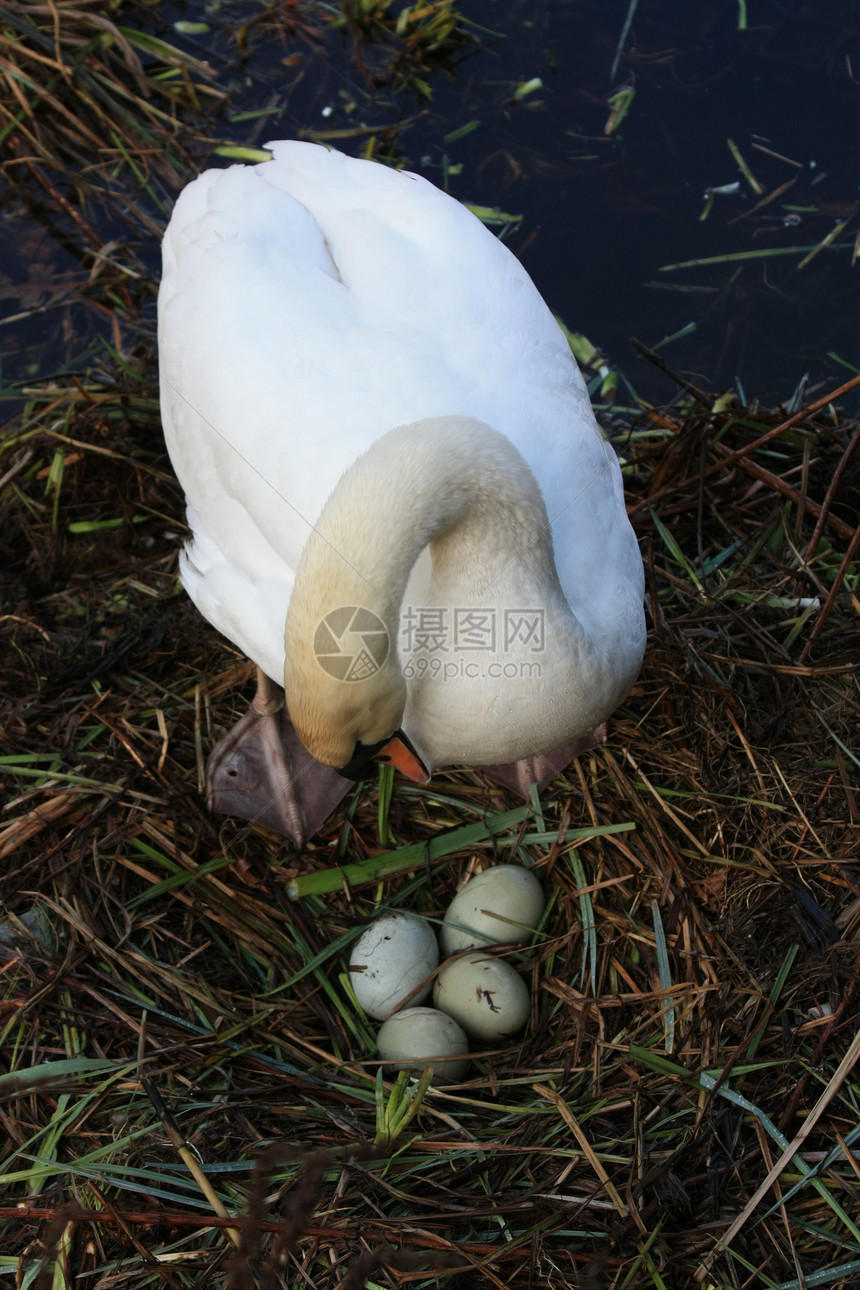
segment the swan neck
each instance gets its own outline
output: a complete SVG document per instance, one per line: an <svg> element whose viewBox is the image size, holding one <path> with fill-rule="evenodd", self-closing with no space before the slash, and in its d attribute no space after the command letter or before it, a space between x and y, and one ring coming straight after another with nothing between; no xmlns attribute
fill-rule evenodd
<svg viewBox="0 0 860 1290"><path fill-rule="evenodd" d="M387 433L346 472L330 498L307 545L297 577L294 597L323 591L340 604L357 603L375 611L395 634L403 597L411 571L424 547L431 546L435 582L463 594L479 590L508 564L519 565L524 558L542 574L555 577L549 526L541 493L528 465L507 438L474 419L453 416L418 422Z"/></svg>

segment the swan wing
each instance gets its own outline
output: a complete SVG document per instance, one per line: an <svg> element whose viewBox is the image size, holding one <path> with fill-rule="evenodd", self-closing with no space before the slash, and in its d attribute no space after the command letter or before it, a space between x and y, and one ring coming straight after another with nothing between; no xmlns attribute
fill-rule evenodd
<svg viewBox="0 0 860 1290"><path fill-rule="evenodd" d="M206 617L276 680L283 674L283 625L296 567L311 526L340 475L376 438L395 426L451 412L478 417L511 438L533 469L547 501L561 582L568 600L597 624L626 613L634 630L641 613L641 562L624 515L620 472L614 453L595 424L585 388L562 333L521 264L468 210L421 177L356 160L310 143L272 143L273 161L206 172L181 194L166 236L159 308L162 401L168 449L187 496L192 539L183 560L182 581Z"/></svg>

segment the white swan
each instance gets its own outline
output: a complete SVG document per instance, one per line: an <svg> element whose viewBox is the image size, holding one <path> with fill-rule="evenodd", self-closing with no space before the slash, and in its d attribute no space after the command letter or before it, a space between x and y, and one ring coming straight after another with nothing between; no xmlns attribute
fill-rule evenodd
<svg viewBox="0 0 860 1290"><path fill-rule="evenodd" d="M267 823L302 844L349 785L318 765L353 770L373 754L389 758L417 779L446 764L517 764L511 781L522 786L557 772L623 698L637 675L644 649L643 565L625 512L620 467L594 420L583 382L563 335L521 264L467 209L422 178L305 143L280 142L268 163L205 172L180 195L164 240L159 315L162 417L170 456L186 494L192 539L180 557L182 582L202 614L260 667L261 686L250 714L214 751L209 766L209 805ZM292 731L279 693L264 678L284 683Z"/></svg>

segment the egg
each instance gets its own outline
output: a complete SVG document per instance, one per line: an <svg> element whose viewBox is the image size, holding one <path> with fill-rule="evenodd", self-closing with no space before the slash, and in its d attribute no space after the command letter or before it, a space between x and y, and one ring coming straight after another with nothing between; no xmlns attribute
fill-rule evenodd
<svg viewBox="0 0 860 1290"><path fill-rule="evenodd" d="M446 911L441 931L442 950L446 956L471 948L526 940L539 921L545 905L545 898L539 882L532 872L519 865L498 865L481 872L467 882L454 898Z"/></svg>
<svg viewBox="0 0 860 1290"><path fill-rule="evenodd" d="M399 1069L422 1071L428 1064L434 1067L434 1079L440 1077L451 1080L461 1079L468 1065L468 1041L462 1027L451 1017L430 1007L408 1007L389 1018L380 1029L377 1040L378 1053L383 1060Z"/></svg>
<svg viewBox="0 0 860 1290"><path fill-rule="evenodd" d="M438 974L433 992L433 1005L456 1020L469 1036L490 1041L511 1035L523 1026L528 1017L530 1004L528 990L516 971L501 959L480 953L473 953L447 962Z"/></svg>
<svg viewBox="0 0 860 1290"><path fill-rule="evenodd" d="M366 928L353 947L349 963L350 981L359 1004L370 1017L380 1019L407 1002L419 1004L429 996L432 987L429 980L414 996L411 992L430 976L438 965L439 953L436 938L431 926L423 919L407 913L389 913L377 918Z"/></svg>

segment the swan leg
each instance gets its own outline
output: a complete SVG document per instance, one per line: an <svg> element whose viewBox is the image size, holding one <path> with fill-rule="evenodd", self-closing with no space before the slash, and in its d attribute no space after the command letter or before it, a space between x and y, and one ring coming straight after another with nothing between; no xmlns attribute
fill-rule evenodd
<svg viewBox="0 0 860 1290"><path fill-rule="evenodd" d="M599 727L576 740L548 753L521 759L513 763L489 765L479 768L493 781L525 798L529 797L532 784L536 784L540 787L560 775L574 758L605 742L607 738L607 723L602 723Z"/></svg>
<svg viewBox="0 0 860 1290"><path fill-rule="evenodd" d="M288 717L283 691L258 667L256 693L247 713L213 748L206 767L206 799L209 810L262 824L290 839L299 848L306 844L353 785L351 781L313 759L301 744Z"/></svg>

